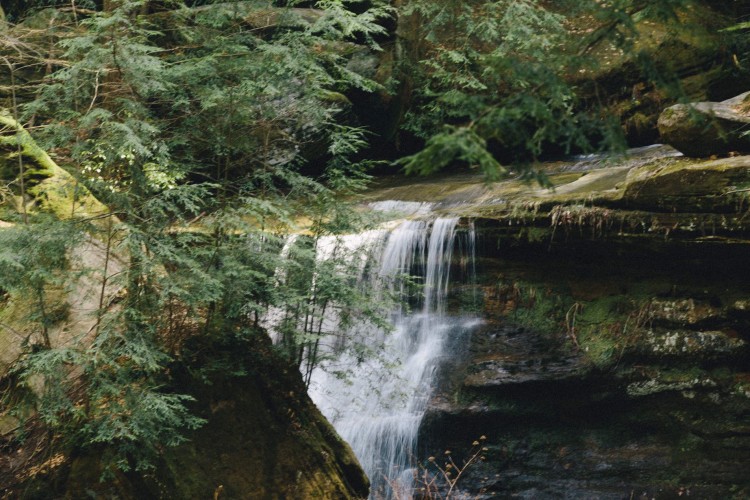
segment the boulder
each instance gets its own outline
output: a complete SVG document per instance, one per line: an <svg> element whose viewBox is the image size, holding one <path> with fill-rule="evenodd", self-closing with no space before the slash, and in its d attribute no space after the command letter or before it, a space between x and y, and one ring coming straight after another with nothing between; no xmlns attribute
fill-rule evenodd
<svg viewBox="0 0 750 500"><path fill-rule="evenodd" d="M750 131L750 91L722 102L704 102L675 105L664 110L658 119L658 128L663 142L669 144L688 156L697 157L726 154L735 151L750 151L750 135L745 134Z"/></svg>
<svg viewBox="0 0 750 500"><path fill-rule="evenodd" d="M194 396L191 412L207 421L205 425L188 433L188 440L177 447L162 446L163 453L153 462L154 470L115 471L110 478L102 475L106 449L99 447L82 448L73 442L57 447L58 453L44 454L46 433L30 428L22 445L1 433L17 431L18 423L11 417L0 415L0 443L5 453L0 455L0 498L48 499L55 498L117 498L125 500L183 498L360 500L368 497L369 482L348 444L343 441L311 401L299 371L276 353L264 332L238 343L225 343L199 339L189 339L180 362L173 366L175 390ZM246 373L229 375L212 372L217 359L232 363Z"/></svg>

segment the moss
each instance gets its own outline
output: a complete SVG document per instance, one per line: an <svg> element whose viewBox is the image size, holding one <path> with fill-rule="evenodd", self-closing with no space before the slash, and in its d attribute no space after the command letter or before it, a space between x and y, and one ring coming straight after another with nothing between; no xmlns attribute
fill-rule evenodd
<svg viewBox="0 0 750 500"><path fill-rule="evenodd" d="M575 181L587 174L579 172L565 172L567 173L554 174L548 176L548 180L552 186L559 186L567 184Z"/></svg>
<svg viewBox="0 0 750 500"><path fill-rule="evenodd" d="M577 318L577 338L583 352L592 364L601 368L607 367L616 362L627 345L629 339L623 335L623 326L627 319L627 314L624 310L627 306L623 304L623 298L619 296L612 296L584 303Z"/></svg>
<svg viewBox="0 0 750 500"><path fill-rule="evenodd" d="M34 327L28 319L33 314L34 308L30 300L21 298L11 297L6 297L4 301L0 302L0 373L4 373L10 364L18 358L22 351L22 341L34 331Z"/></svg>
<svg viewBox="0 0 750 500"><path fill-rule="evenodd" d="M649 116L641 112L635 112L626 122L626 126L633 129L637 134L643 134L646 130L654 128L656 124L656 116Z"/></svg>
<svg viewBox="0 0 750 500"><path fill-rule="evenodd" d="M299 371L276 356L267 338L259 336L253 339L232 340L220 345L202 338L189 339L180 362L172 366L175 384L171 389L195 396L192 412L208 421L206 425L188 434L189 441L175 448L165 448L153 471L120 473L116 471L114 476L101 482L103 448L78 449L70 442L65 452L64 466L18 486L23 491L34 491L38 498L82 498L90 496L128 499L151 498L251 498L283 499L288 498L345 499L366 498L370 485L348 445L343 442L309 399ZM220 375L204 366L213 362L236 363L246 372L244 376ZM199 376L209 370L212 376Z"/></svg>
<svg viewBox="0 0 750 500"><path fill-rule="evenodd" d="M0 303L0 374L3 374L10 364L14 362L23 351L23 344L31 337L32 343L37 340L32 337L35 332L39 332L40 316L37 302L33 295L8 294ZM70 305L67 300L67 293L63 288L54 286L45 287L45 304L48 327L59 325L69 317L70 311Z"/></svg>
<svg viewBox="0 0 750 500"><path fill-rule="evenodd" d="M0 156L0 180L6 181L10 181L14 179L18 173L18 165L11 162L7 156Z"/></svg>
<svg viewBox="0 0 750 500"><path fill-rule="evenodd" d="M340 440L330 425L313 406L300 383L298 373L291 367L281 374L279 366L262 368L268 373L253 370L248 378L234 380L214 380L211 386L199 386L195 380L189 384L202 404L200 414L210 422L192 435L191 441L166 454L162 471L157 474L160 478L170 478L172 496L180 498L210 498L219 484L223 485L224 494L231 498L351 498L365 494L367 481L349 447Z"/></svg>
<svg viewBox="0 0 750 500"><path fill-rule="evenodd" d="M64 219L72 216L81 217L88 217L108 213L108 208L100 202L84 187L68 173L61 169L55 171L53 175L49 176L28 192L41 201L42 208Z"/></svg>
<svg viewBox="0 0 750 500"><path fill-rule="evenodd" d="M546 287L528 283L522 280L507 278L498 283L494 286L484 291L483 295L485 312L492 317L503 317L517 325L524 327L539 333L557 335L561 330L565 313L571 303L569 295Z"/></svg>
<svg viewBox="0 0 750 500"><path fill-rule="evenodd" d="M530 243L538 243L543 242L549 240L550 232L549 228L527 227L522 229L519 233L518 239L525 242Z"/></svg>
<svg viewBox="0 0 750 500"><path fill-rule="evenodd" d="M0 111L0 124L16 130L16 136L0 136L0 147L5 148L11 156L18 154L16 150L20 147L27 171L25 176L28 180L27 189L28 194L35 197L41 202L42 206L60 218L65 219L74 216L90 216L102 214L108 212L107 207L100 202L84 187L79 185L76 179L72 175L62 168L42 149L38 145L31 136L18 122L8 115ZM20 205L17 210L22 211Z"/></svg>
<svg viewBox="0 0 750 500"><path fill-rule="evenodd" d="M352 104L348 97L341 93L332 91L326 91L322 98L325 101L332 104L339 104L348 107Z"/></svg>
<svg viewBox="0 0 750 500"><path fill-rule="evenodd" d="M13 416L9 415L0 415L0 436L5 436L15 431L18 427L20 423L20 420Z"/></svg>

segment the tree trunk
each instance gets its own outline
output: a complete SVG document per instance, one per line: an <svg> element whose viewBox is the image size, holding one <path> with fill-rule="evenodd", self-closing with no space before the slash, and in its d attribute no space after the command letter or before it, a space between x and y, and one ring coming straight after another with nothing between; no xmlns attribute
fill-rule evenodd
<svg viewBox="0 0 750 500"><path fill-rule="evenodd" d="M61 219L69 218L71 214L71 203L75 203L80 209L74 212L76 216L92 217L104 215L109 213L109 209L97 199L84 187L79 185L76 179L54 161L50 157L34 140L25 128L16 119L0 109L0 155L15 159L19 155L23 157L24 168L24 174L33 174L36 179L40 179L37 185L28 188L27 194L37 198L52 212ZM23 207L19 207L19 211L23 211ZM20 201L25 204L25 199Z"/></svg>
<svg viewBox="0 0 750 500"><path fill-rule="evenodd" d="M120 0L104 0L103 3L103 11L107 12L111 12L112 11L119 6L120 2Z"/></svg>

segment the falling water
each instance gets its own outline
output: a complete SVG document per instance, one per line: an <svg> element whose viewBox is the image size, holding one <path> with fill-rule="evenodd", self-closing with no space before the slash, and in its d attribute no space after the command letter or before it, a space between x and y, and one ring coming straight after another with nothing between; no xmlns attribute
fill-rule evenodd
<svg viewBox="0 0 750 500"><path fill-rule="evenodd" d="M383 282L390 283L390 291L400 295L403 303L409 303L408 287L394 277L407 274L423 281L422 297L414 311L404 305L390 313L393 330L389 333L368 329L352 332L360 341L383 347L380 356L362 357L344 353L329 363L347 367L351 376L343 378L332 375L334 371L324 364L313 372L310 395L346 441L350 444L371 481L373 496L390 499L396 489L402 497L407 496L412 486L413 455L419 426L435 384L436 371L448 339L465 331L476 320L448 316L445 312L445 298L447 294L454 248L468 250L473 254L473 230L462 244L456 244L458 218L438 218L432 222L420 221L406 221L384 237L369 257L377 262L372 267L369 283L373 286Z"/></svg>
<svg viewBox="0 0 750 500"><path fill-rule="evenodd" d="M285 315L286 311L282 307L276 306L271 306L262 319L261 323L262 327L268 331L273 343L278 343L280 339L279 331L279 327ZM298 240L298 235L292 234L286 239L279 256L282 261L288 258L292 248ZM277 268L274 277L277 284L285 282L287 276L286 268L282 266Z"/></svg>

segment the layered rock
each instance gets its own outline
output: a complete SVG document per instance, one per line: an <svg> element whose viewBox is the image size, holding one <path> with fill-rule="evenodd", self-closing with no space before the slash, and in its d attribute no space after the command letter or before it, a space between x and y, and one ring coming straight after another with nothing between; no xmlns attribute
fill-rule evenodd
<svg viewBox="0 0 750 500"><path fill-rule="evenodd" d="M372 201L392 199L433 203L438 210L477 219L479 225L490 227L519 242L545 240L551 247L574 237L645 244L667 241L720 241L747 242L747 197L750 190L750 155L716 160L694 160L675 155L674 149L650 148L645 153L639 150L630 155L606 159L595 157L540 166L552 187L542 188L535 184L518 180L508 180L488 185L479 174L446 175L406 182L401 179L383 180L379 188L369 193Z"/></svg>
<svg viewBox="0 0 750 500"><path fill-rule="evenodd" d="M633 169L629 172L623 189L622 202L627 206L641 209L676 212L723 213L737 213L739 208L738 197L750 183L750 157L742 156L707 162L676 162L672 164L656 165Z"/></svg>
<svg viewBox="0 0 750 500"><path fill-rule="evenodd" d="M477 498L676 498L689 495L695 498L744 498L750 491L746 470L750 460L749 394L750 318L734 300L747 294L743 277L748 271L742 251L711 250L703 254L672 248L665 256L633 249L618 255L612 246L571 240L565 249L500 248L500 252L485 247L480 282L483 297L485 326L473 336L462 356L446 367L445 383L432 402L419 434L423 460L430 455L440 457L447 449L459 467L471 456L471 442L484 435L484 459L465 468L455 488ZM515 291L511 296L503 291L510 287Z"/></svg>
<svg viewBox="0 0 750 500"><path fill-rule="evenodd" d="M747 156L712 161L688 160L660 147L619 159L593 157L544 166L554 190L511 180L488 186L472 174L428 178L409 183L384 181L371 195L373 200L398 199L434 203L433 209L472 218L478 233L477 289L454 290L456 305L471 301L462 295L481 297L479 309L485 325L444 364L440 391L432 399L420 432L420 458L423 469L441 477L436 465L461 471L455 489L476 498L692 498L746 498L750 491L746 471L750 461L750 429L745 418L750 412L750 310L745 276L749 275L746 192L750 186L750 161Z"/></svg>

